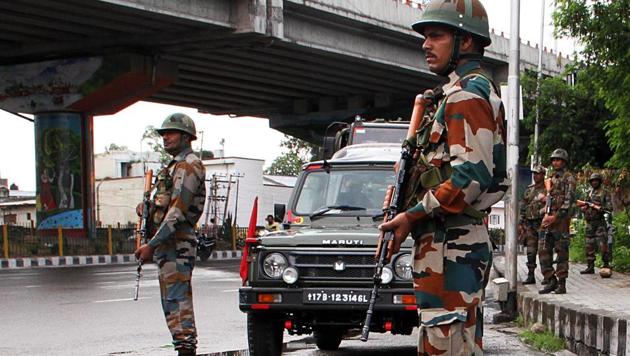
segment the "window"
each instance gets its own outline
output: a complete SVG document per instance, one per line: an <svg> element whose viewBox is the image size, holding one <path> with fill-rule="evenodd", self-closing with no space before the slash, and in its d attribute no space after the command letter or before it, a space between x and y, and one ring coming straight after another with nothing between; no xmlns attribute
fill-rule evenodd
<svg viewBox="0 0 630 356"><path fill-rule="evenodd" d="M491 214L490 217L490 225L500 225L500 215L495 214Z"/></svg>

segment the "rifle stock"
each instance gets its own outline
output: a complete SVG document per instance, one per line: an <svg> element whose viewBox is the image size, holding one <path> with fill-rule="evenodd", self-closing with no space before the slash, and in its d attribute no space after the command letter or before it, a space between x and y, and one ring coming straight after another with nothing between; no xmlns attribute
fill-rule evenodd
<svg viewBox="0 0 630 356"><path fill-rule="evenodd" d="M150 207L151 199L150 195L152 186L153 172L150 168L145 174L143 197L142 207L143 206L142 214L137 224L136 237L136 249L147 242L148 236L147 230L148 228L150 216ZM135 289L134 292L134 301L138 300L140 281L142 269L142 261L139 259L137 268Z"/></svg>
<svg viewBox="0 0 630 356"><path fill-rule="evenodd" d="M428 90L423 93L416 96L408 130L406 139L402 148L401 157L397 164L397 168L395 184L389 187L385 196L383 208L384 213L384 222L389 222L398 214L403 202L403 193L408 182L408 172L409 168L413 163L414 156L416 153L415 138L417 130L420 128L426 109L433 104L434 98L434 94L432 90ZM360 339L365 342L368 340L371 322L378 293L380 287L382 282L381 275L387 261L388 251L390 242L394 239L394 235L392 231L387 231L382 234L378 246L377 260L373 282L373 286L364 322Z"/></svg>
<svg viewBox="0 0 630 356"><path fill-rule="evenodd" d="M593 203L591 202L580 200L576 200L576 204L581 207L586 205L586 206L594 209L603 213L611 213L609 210L605 209L601 206Z"/></svg>

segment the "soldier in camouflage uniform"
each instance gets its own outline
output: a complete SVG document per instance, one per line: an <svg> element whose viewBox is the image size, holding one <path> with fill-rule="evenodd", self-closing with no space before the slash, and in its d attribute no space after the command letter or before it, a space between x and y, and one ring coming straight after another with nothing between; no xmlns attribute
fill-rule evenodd
<svg viewBox="0 0 630 356"><path fill-rule="evenodd" d="M611 251L608 250L608 229L604 211L612 212L612 200L610 191L603 186L602 181L602 176L598 173L593 173L589 179L591 186L585 202L593 204L578 204L583 212L586 223L585 230L586 252L588 267L579 273L584 274L594 274L594 265L596 257L597 243L599 243L599 247L602 258L604 264L603 268L610 268L609 264Z"/></svg>
<svg viewBox="0 0 630 356"><path fill-rule="evenodd" d="M560 148L553 151L551 158L552 167L547 172L546 188L547 192L546 203L546 213L541 224L541 229L539 237L539 260L544 278L550 282L544 288L538 291L541 295L553 292L557 294L566 294L566 288L565 283L568 276L569 229L572 210L575 199L576 180L567 167L568 161L568 154L566 150ZM554 248L557 254L557 262L555 270L552 264Z"/></svg>
<svg viewBox="0 0 630 356"><path fill-rule="evenodd" d="M520 203L519 239L524 243L527 248L527 257L528 277L522 284L535 284L534 272L536 267L536 260L538 252L538 236L540 227L544 214L546 190L544 184L544 179L546 171L544 167L537 166L532 170L534 183L527 188Z"/></svg>
<svg viewBox="0 0 630 356"><path fill-rule="evenodd" d="M187 115L177 113L168 116L158 131L163 139L165 150L174 157L167 166L158 173L154 200L151 209L152 221L157 228L152 238L147 244L143 244L135 253L139 260L146 262L152 260L154 254L159 268L159 279L162 305L167 325L172 335L174 346L180 356L196 355L197 337L193 307L191 279L196 257L196 241L194 228L203 210L205 199L205 169L201 162L191 149L191 141L196 139L196 131L194 123Z"/></svg>
<svg viewBox="0 0 630 356"><path fill-rule="evenodd" d="M448 83L443 86L444 97L440 99L436 112L419 132L417 142L423 153L422 160L428 167L427 179L421 175L420 186L431 181L430 176L439 177L434 184L428 184L426 192L418 196L418 203L379 227L384 231L394 230L394 238L389 248L389 254L399 251L400 245L410 233L415 240L413 269L414 283L420 323L418 355L482 355L483 316L482 311L483 293L491 263L491 245L487 228L483 222L486 211L503 197L508 187L505 157L504 109L494 85L482 71L480 64L485 47L490 43L486 10L478 0L435 0L427 6L420 21L413 25L414 29L425 37L423 47L429 69L434 73L448 77Z"/></svg>

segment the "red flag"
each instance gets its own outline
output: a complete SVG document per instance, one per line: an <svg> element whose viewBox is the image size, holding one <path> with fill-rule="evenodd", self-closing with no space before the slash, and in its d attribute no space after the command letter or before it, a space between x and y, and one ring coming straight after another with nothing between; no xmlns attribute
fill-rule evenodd
<svg viewBox="0 0 630 356"><path fill-rule="evenodd" d="M247 232L246 240L243 248L242 257L240 265L240 275L244 286L246 282L248 274L248 262L247 260L249 248L252 243L256 238L256 226L257 218L258 200L258 196L254 200L252 211Z"/></svg>

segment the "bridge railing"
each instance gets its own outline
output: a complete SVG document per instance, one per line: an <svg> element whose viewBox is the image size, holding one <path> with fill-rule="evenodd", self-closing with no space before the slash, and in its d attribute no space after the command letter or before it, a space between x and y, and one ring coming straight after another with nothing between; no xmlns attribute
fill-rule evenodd
<svg viewBox="0 0 630 356"><path fill-rule="evenodd" d="M8 224L0 226L0 245L2 249L0 253L0 258L33 257L58 256L78 256L103 255L130 254L134 252L136 244L135 234L136 230L134 225L119 225L96 228L96 236L92 238L69 236L64 236L62 228L55 234L41 234L33 226ZM243 247L248 228L233 227L234 241L231 236L219 236L217 243L217 250L230 250L234 248L239 249Z"/></svg>

